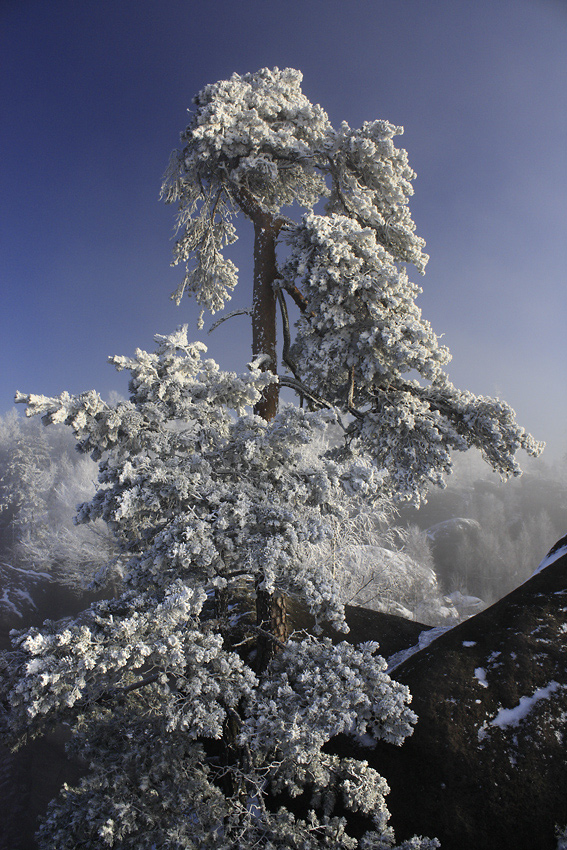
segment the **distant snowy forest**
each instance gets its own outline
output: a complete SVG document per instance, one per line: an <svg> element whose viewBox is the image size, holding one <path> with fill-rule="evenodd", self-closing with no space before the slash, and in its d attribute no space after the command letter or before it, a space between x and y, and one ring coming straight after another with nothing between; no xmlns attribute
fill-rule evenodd
<svg viewBox="0 0 567 850"><path fill-rule="evenodd" d="M334 538L311 555L329 561L340 580L344 602L399 615L431 625L454 624L493 603L527 579L557 539L566 533L564 519L567 508L567 462L549 467L543 459L529 460L523 476L504 483L483 463L478 452L455 457L455 471L444 490L435 489L419 509L408 506L379 515L370 511L352 516L348 524L337 525ZM101 521L75 526L73 519L78 505L92 497L96 487L97 463L77 453L71 431L63 426L44 429L40 423L12 413L0 418L0 564L50 574L55 581L79 594L93 584L102 565L115 558L114 581L120 583L120 558L111 534ZM7 597L0 604L11 605Z"/></svg>

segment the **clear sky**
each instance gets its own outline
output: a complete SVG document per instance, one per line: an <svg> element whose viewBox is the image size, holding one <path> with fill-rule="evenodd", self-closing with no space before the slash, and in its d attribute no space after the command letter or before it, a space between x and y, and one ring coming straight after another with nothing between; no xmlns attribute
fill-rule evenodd
<svg viewBox="0 0 567 850"><path fill-rule="evenodd" d="M549 460L567 451L566 287L567 251L567 0L0 0L1 129L0 412L9 411L15 389L51 395L92 389L125 392L125 380L106 364L107 356L153 347L152 337L187 321L198 339L196 306L186 298L178 309L167 299L182 277L181 269L170 268L174 211L157 200L170 151L177 146L193 96L204 84L266 66L300 68L305 95L325 108L334 125L383 118L406 128L397 143L406 148L417 177L411 211L431 257L418 304L454 355L448 371L455 385L479 394L500 396L514 406L521 424L549 445ZM243 369L251 353L247 319L237 316L203 339L224 368ZM232 255L241 270L241 284L229 309L249 304L250 238L244 237Z"/></svg>

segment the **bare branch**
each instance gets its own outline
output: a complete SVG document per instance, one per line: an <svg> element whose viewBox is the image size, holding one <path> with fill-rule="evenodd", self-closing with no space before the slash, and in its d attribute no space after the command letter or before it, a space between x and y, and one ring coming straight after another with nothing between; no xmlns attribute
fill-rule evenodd
<svg viewBox="0 0 567 850"><path fill-rule="evenodd" d="M363 419L364 415L354 407L354 366L352 366L350 374L350 383L348 395L348 399L347 406L350 413L354 416L359 419Z"/></svg>
<svg viewBox="0 0 567 850"><path fill-rule="evenodd" d="M327 409L334 409L334 406L329 402L321 397L318 396L299 380L285 376L280 375L278 381L281 386L285 386L294 390L300 395L304 396L312 402Z"/></svg>
<svg viewBox="0 0 567 850"><path fill-rule="evenodd" d="M279 647L281 649L285 649L286 645L272 634L264 629L258 626L251 624L247 624L246 628L251 630L257 634L260 635L269 640Z"/></svg>
<svg viewBox="0 0 567 850"><path fill-rule="evenodd" d="M113 688L103 691L92 701L95 703L106 703L112 700L119 699L129 693L153 683L158 680L163 671L162 670L150 674L141 679L126 686ZM82 699L79 704L88 704L92 700L86 699Z"/></svg>
<svg viewBox="0 0 567 850"><path fill-rule="evenodd" d="M277 289L276 292L282 317L283 339L283 345L282 358L283 362L290 370L297 381L300 381L299 374L296 366L290 355L290 336L289 317L285 300L281 289Z"/></svg>
<svg viewBox="0 0 567 850"><path fill-rule="evenodd" d="M210 329L208 330L208 334L210 334L219 326L225 321L229 319L238 315L251 315L251 311L243 309L232 311L232 312L214 322Z"/></svg>
<svg viewBox="0 0 567 850"><path fill-rule="evenodd" d="M307 300L303 294L296 285L288 284L283 286L283 287L288 293L302 312L307 312L307 308L308 304ZM311 316L314 316L314 313L310 313Z"/></svg>
<svg viewBox="0 0 567 850"><path fill-rule="evenodd" d="M127 686L117 689L116 695L121 696L157 681L162 671L151 674L138 681L131 684Z"/></svg>

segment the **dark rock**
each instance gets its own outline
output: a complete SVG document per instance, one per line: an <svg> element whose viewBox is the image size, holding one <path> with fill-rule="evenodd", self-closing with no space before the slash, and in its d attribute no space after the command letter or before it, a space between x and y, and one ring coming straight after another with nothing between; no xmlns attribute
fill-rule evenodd
<svg viewBox="0 0 567 850"><path fill-rule="evenodd" d="M64 782L76 783L81 773L79 765L68 758L65 751L66 729L58 728L48 735L33 741L14 753L0 743L0 850L34 850L36 843L34 837L40 816L45 813L48 803L58 792ZM49 574L0 564L0 650L11 650L10 631L41 625L47 618L56 620L66 616L75 615L93 600L102 594L80 594L54 581Z"/></svg>
<svg viewBox="0 0 567 850"><path fill-rule="evenodd" d="M398 841L416 833L439 837L443 850L556 850L555 826L567 826L567 593L567 555L559 545L558 558L496 604L440 636L426 648L414 654L393 671L392 676L409 687L414 699L412 705L419 719L413 735L400 749L383 743L366 756L392 787L387 802Z"/></svg>
<svg viewBox="0 0 567 850"><path fill-rule="evenodd" d="M14 753L0 746L0 850L35 850L37 844L34 837L41 817L45 814L49 801L57 794L63 783L77 784L84 770L80 765L67 757L65 750L68 733L63 726L41 738L33 741Z"/></svg>
<svg viewBox="0 0 567 850"><path fill-rule="evenodd" d="M345 609L345 619L349 629L349 633L342 633L324 624L322 631L323 636L329 637L336 643L346 640L354 645L370 640L379 642L379 654L387 658L416 644L421 633L428 631L431 627L405 618L360 607L347 605ZM288 619L290 630L304 630L312 633L315 620L307 611L288 600Z"/></svg>
<svg viewBox="0 0 567 850"><path fill-rule="evenodd" d="M483 588L474 575L465 577L459 574L459 566L456 560L456 555L461 547L467 544L474 548L478 546L481 534L481 529L479 524L476 520L464 517L457 517L437 523L428 528L426 533L430 544L435 564L435 571L443 592L448 594L458 588L462 584L466 585L469 592L474 595L482 595Z"/></svg>
<svg viewBox="0 0 567 850"><path fill-rule="evenodd" d="M2 563L0 567L0 649L8 648L10 644L8 635L11 629L28 628L40 615L40 610L49 605L49 601L53 591L53 582L48 574L35 571L21 569Z"/></svg>
<svg viewBox="0 0 567 850"><path fill-rule="evenodd" d="M40 626L46 618L55 619L74 614L83 608L87 597L55 581L49 574L31 569L19 568L0 562L0 649L7 649L11 647L9 632L13 629L26 629L32 626ZM89 598L96 598L92 594Z"/></svg>

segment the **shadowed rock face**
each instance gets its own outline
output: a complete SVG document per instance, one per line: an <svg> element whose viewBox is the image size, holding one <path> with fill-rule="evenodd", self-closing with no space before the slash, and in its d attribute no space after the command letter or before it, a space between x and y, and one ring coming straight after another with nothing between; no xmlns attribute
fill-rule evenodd
<svg viewBox="0 0 567 850"><path fill-rule="evenodd" d="M40 816L44 815L48 802L57 794L63 782L76 783L81 775L80 767L68 759L65 752L66 731L60 728L43 738L35 740L14 754L0 743L0 850L33 850L36 846L34 838ZM92 594L81 596L53 581L49 575L31 570L19 569L6 564L0 564L0 650L11 649L10 631L24 629L41 624L48 617L54 619L76 614L96 596Z"/></svg>
<svg viewBox="0 0 567 850"><path fill-rule="evenodd" d="M378 653L387 659L396 653L409 648L416 644L421 633L428 631L431 627L405 618L360 607L347 605L345 609L345 619L349 629L349 633L343 633L324 625L322 631L323 636L331 638L334 643L346 641L355 645L370 640L376 641L379 645ZM288 620L290 632L303 630L311 632L315 622L313 617L304 609L288 600Z"/></svg>
<svg viewBox="0 0 567 850"><path fill-rule="evenodd" d="M11 629L27 628L30 624L35 624L42 611L53 610L53 589L54 585L49 575L31 570L19 569L7 564L0 563L0 649L10 648L9 633Z"/></svg>
<svg viewBox="0 0 567 850"><path fill-rule="evenodd" d="M68 737L64 728L59 728L42 738L35 740L16 753L0 748L0 850L34 850L37 846L34 836L39 824L39 820L45 813L49 802L57 794L63 783L77 784L83 772L78 764L69 760L65 752L65 743Z"/></svg>
<svg viewBox="0 0 567 850"><path fill-rule="evenodd" d="M392 791L387 800L398 841L416 833L439 837L444 850L556 850L555 828L567 826L567 554L562 555L530 580L486 610L449 631L395 669L392 677L408 685L413 696L412 706L419 718L413 736L399 749L383 743L366 757L387 779Z"/></svg>
<svg viewBox="0 0 567 850"><path fill-rule="evenodd" d="M49 574L31 569L22 569L0 562L0 649L11 649L9 634L12 629L18 630L41 625L46 618L56 619L76 613L84 608L85 600L98 598L95 594L81 594L56 582Z"/></svg>

